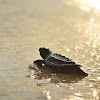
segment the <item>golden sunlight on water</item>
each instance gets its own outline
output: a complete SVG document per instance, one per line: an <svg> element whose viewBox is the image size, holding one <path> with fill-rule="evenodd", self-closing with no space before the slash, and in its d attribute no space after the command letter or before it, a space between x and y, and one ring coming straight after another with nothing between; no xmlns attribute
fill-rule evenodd
<svg viewBox="0 0 100 100"><path fill-rule="evenodd" d="M95 11L95 15L96 14L100 13L100 1L98 0L75 0L75 4L77 2L76 6L77 5L80 7L80 8L88 13L90 13L94 11ZM68 1L65 0L65 4L68 4L66 5L71 4L73 3L70 2L69 4ZM79 6L79 5L80 5L81 6Z"/></svg>
<svg viewBox="0 0 100 100"><path fill-rule="evenodd" d="M58 100L100 100L100 1L98 0L28 0L0 0L0 77L0 100ZM36 71L32 69L29 70L29 66L34 60L41 59L38 49L41 47L49 47L52 52L61 54L69 57L79 64L82 65L81 69L90 75L87 76L83 75L67 75L63 73L53 73L49 71L51 70L46 70L44 64L44 72L35 74Z"/></svg>
<svg viewBox="0 0 100 100"><path fill-rule="evenodd" d="M81 0L82 3L85 4L91 8L97 9L100 10L100 1L98 0Z"/></svg>

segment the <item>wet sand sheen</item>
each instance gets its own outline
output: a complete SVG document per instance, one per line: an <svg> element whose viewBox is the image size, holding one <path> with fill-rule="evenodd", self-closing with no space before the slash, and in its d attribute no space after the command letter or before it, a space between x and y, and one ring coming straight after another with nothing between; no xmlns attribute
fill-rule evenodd
<svg viewBox="0 0 100 100"><path fill-rule="evenodd" d="M99 30L99 18L100 18L99 14L95 13L96 9L89 8L92 12L87 12L80 8L79 2L71 1L66 3L62 0L48 1L50 0L36 0L38 1L32 0L28 1L22 0L21 1L17 0L10 0L8 1L0 0L0 14L1 12L0 19L0 77L0 99L5 100L43 100L71 100L69 99L88 100L93 99L100 100L100 72L99 64L100 66L99 60L100 56L99 53L100 49L99 44L100 46L99 39L100 41ZM58 79L54 74L53 78L49 77L52 75L48 75L48 77L45 77L45 72L39 79L35 79L32 77L26 77L31 76L32 72L29 72L28 66L35 60L39 58L41 59L40 54L39 56L38 48L43 47L49 47L53 51L69 57L73 59L78 63L82 65L83 70L89 73L89 76L82 79L77 82L73 83L68 82L69 80L66 82L60 82L62 77L66 81L67 76L63 75L58 75L60 78ZM51 79L56 79L52 81ZM93 21L94 18L94 23Z"/></svg>

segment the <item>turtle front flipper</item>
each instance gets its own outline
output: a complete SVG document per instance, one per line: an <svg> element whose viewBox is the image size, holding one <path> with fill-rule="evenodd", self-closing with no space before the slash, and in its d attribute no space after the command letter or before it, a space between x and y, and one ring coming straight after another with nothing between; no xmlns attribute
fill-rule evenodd
<svg viewBox="0 0 100 100"><path fill-rule="evenodd" d="M35 60L34 62L40 70L41 68L42 70L42 65L43 63L44 65L45 61L41 59L39 60Z"/></svg>

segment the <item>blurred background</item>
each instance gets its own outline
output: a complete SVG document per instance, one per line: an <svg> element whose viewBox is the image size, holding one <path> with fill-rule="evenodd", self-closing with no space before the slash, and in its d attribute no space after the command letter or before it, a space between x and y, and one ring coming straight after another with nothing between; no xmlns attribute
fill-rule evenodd
<svg viewBox="0 0 100 100"><path fill-rule="evenodd" d="M100 0L0 0L0 77L0 100L100 100L100 41ZM58 82L58 84L53 83L48 79L43 78L39 80L26 76L32 74L28 71L28 67L35 59L41 59L38 49L41 47L49 47L51 51L67 56L76 61L76 63L83 65L82 69L90 75L77 82L73 83L67 83Z"/></svg>

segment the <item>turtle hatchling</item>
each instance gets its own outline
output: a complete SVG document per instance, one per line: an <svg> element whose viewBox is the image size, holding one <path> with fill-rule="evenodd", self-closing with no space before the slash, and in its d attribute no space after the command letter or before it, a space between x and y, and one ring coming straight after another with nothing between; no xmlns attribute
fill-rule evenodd
<svg viewBox="0 0 100 100"><path fill-rule="evenodd" d="M63 73L74 74L72 73L77 74L83 75L81 74L89 75L83 71L80 67L82 66L78 64L77 64L71 59L69 58L56 53L52 53L49 48L45 47L43 47L39 48L39 50L40 54L43 59L40 59L33 62L39 67L37 68L42 69L42 65L43 63L46 67L54 72Z"/></svg>

